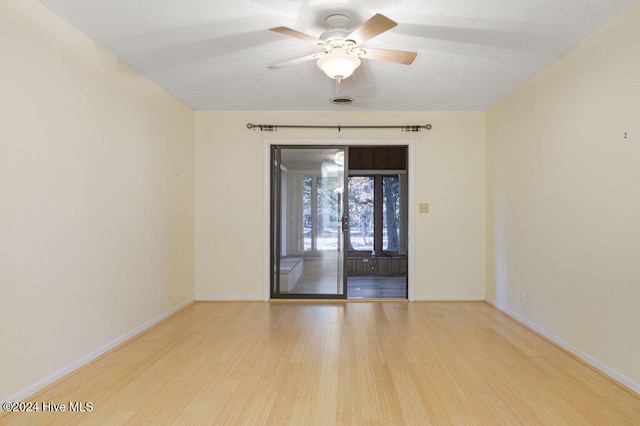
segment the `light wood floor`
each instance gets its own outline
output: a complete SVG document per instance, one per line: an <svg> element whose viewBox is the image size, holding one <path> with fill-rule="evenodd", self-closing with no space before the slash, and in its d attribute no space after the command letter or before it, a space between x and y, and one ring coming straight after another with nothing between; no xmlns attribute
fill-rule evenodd
<svg viewBox="0 0 640 426"><path fill-rule="evenodd" d="M164 424L331 425L516 424L640 425L640 400L485 304L466 303L348 302L332 303L271 302L267 303L198 303L34 397L33 401L92 401L92 413L12 413L0 419L0 423L13 425L40 424Z"/></svg>

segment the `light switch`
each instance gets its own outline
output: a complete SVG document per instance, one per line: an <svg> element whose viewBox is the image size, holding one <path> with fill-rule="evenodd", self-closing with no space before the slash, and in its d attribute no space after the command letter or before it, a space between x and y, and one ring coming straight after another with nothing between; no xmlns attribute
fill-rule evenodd
<svg viewBox="0 0 640 426"><path fill-rule="evenodd" d="M429 213L429 203L420 203L419 206L419 213Z"/></svg>

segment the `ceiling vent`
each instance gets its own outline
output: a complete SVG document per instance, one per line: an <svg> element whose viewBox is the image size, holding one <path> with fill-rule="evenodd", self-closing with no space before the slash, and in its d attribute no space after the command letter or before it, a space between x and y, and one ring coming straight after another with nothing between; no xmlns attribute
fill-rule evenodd
<svg viewBox="0 0 640 426"><path fill-rule="evenodd" d="M334 97L336 98L332 98L331 101L333 104L340 105L348 105L353 103L354 101L354 99L349 97Z"/></svg>

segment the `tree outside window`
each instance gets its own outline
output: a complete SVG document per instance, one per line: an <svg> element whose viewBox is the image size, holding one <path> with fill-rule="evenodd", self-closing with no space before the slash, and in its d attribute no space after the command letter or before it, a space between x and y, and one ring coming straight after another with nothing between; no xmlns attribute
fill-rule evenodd
<svg viewBox="0 0 640 426"><path fill-rule="evenodd" d="M348 250L353 251L375 251L375 240L382 241L381 247L376 249L391 252L398 252L399 246L400 198L400 184L398 175L370 175L366 176L349 176L349 207L350 229ZM382 211L381 225L376 229L376 215L378 211ZM382 185L381 191L376 191L375 185ZM382 195L376 198L376 194Z"/></svg>

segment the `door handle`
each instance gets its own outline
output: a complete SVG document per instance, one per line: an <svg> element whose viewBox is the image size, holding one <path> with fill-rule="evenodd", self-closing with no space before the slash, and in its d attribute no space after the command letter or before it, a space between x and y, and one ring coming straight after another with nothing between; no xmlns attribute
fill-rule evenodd
<svg viewBox="0 0 640 426"><path fill-rule="evenodd" d="M343 232L347 232L348 230L348 216L342 216L341 223L342 221L342 228Z"/></svg>

